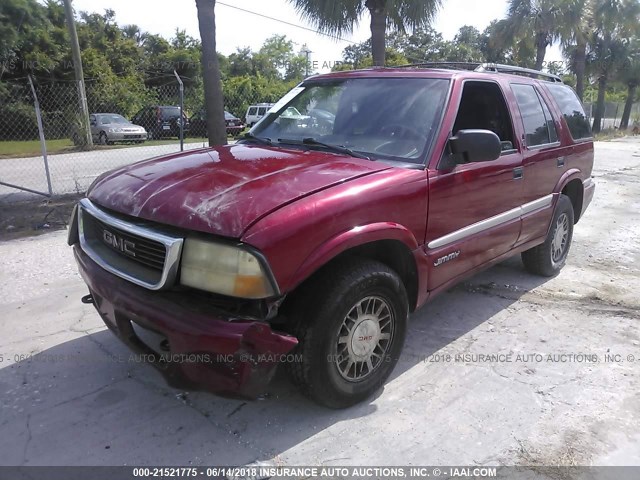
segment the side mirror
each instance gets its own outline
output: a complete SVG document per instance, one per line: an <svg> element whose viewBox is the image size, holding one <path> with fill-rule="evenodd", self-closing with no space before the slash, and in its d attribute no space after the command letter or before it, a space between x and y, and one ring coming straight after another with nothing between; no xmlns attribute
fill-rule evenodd
<svg viewBox="0 0 640 480"><path fill-rule="evenodd" d="M449 139L449 143L450 155L444 157L440 163L439 168L444 169L453 169L457 164L464 163L474 163L494 160L500 157L502 150L502 145L498 136L490 130L470 129L468 130L461 130L454 136Z"/></svg>

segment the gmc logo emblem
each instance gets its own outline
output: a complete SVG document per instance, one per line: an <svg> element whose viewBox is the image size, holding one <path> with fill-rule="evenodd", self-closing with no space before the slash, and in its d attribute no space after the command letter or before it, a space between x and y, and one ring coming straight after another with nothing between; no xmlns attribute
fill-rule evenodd
<svg viewBox="0 0 640 480"><path fill-rule="evenodd" d="M119 237L107 230L103 230L103 241L109 246L117 250L130 256L134 257L136 256L135 249L135 243L124 239Z"/></svg>
<svg viewBox="0 0 640 480"><path fill-rule="evenodd" d="M362 336L358 337L358 341L364 342L365 341L369 341L373 339L373 338L372 334L371 336Z"/></svg>

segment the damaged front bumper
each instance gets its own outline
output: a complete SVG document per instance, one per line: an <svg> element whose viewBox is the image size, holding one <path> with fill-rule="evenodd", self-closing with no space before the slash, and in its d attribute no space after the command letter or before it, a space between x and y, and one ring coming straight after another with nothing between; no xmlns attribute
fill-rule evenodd
<svg viewBox="0 0 640 480"><path fill-rule="evenodd" d="M294 337L273 331L267 322L238 318L214 310L202 300L186 301L182 292L154 292L121 279L105 271L86 255L77 243L73 248L80 272L90 291L92 302L108 328L133 350L159 370L170 385L179 388L204 390L216 393L254 398L262 392L273 376L277 366L298 343Z"/></svg>

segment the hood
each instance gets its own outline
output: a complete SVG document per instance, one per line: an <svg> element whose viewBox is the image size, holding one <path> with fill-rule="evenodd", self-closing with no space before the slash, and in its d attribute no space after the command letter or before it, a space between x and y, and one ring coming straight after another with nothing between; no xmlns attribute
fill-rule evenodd
<svg viewBox="0 0 640 480"><path fill-rule="evenodd" d="M245 231L258 220L279 208L303 197L349 180L390 168L381 163L318 151L237 144L228 146L196 150L148 160L110 172L99 178L89 191L89 198L99 205L120 213L189 230L205 232L239 239Z"/></svg>

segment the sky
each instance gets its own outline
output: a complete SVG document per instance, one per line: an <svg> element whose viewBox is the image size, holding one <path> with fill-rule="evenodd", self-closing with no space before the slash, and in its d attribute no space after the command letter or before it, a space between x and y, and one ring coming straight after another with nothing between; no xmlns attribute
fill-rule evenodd
<svg viewBox="0 0 640 480"><path fill-rule="evenodd" d="M313 26L302 22L295 10L287 0L224 0L221 4L218 0L216 8L217 43L218 51L226 55L233 53L240 47L250 47L254 50L258 50L265 40L274 34L284 34L295 43L297 49L301 49L305 43L311 51L310 60L319 72L327 71L342 58L342 50L351 43L345 40L358 43L370 38L369 19L365 14L360 24L355 27L352 34L343 36L343 40L337 40L306 30L238 10L232 6L251 11L291 23L313 29ZM195 0L72 0L76 11L101 12L108 7L116 12L116 20L121 25L136 24L143 30L170 38L177 28L186 30L189 35L199 38ZM444 0L433 27L442 33L445 39L451 40L462 25L471 25L483 31L493 19L505 17L508 0ZM548 50L547 57L549 61L562 59L559 48L553 47Z"/></svg>

